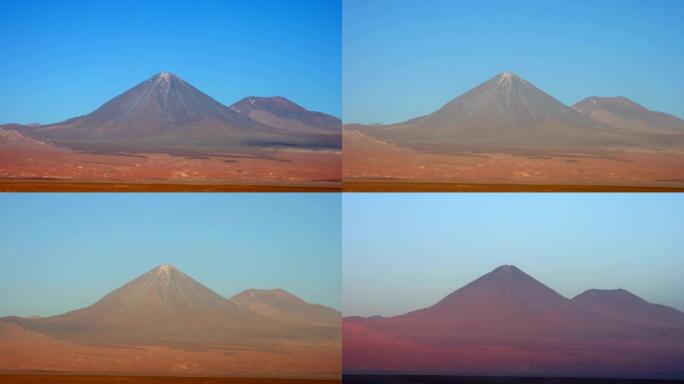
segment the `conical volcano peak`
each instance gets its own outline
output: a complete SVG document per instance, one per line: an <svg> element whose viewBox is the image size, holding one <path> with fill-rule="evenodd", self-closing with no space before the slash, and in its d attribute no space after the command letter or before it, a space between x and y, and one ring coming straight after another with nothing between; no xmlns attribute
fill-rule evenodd
<svg viewBox="0 0 684 384"><path fill-rule="evenodd" d="M171 273L172 272L180 272L177 268L172 265L168 264L162 264L152 269L159 275L163 274L167 275Z"/></svg>
<svg viewBox="0 0 684 384"><path fill-rule="evenodd" d="M153 80L154 79L159 82L165 81L166 82L170 81L172 79L179 79L177 76L172 73L168 72L161 72L153 76Z"/></svg>
<svg viewBox="0 0 684 384"><path fill-rule="evenodd" d="M522 79L516 74L512 72L502 72L494 77L494 78L498 84L503 85L511 84L514 81L521 81Z"/></svg>
<svg viewBox="0 0 684 384"><path fill-rule="evenodd" d="M515 265L511 265L505 264L495 268L495 271L502 271L509 272L516 271L521 272L519 268L518 269Z"/></svg>
<svg viewBox="0 0 684 384"><path fill-rule="evenodd" d="M485 284L494 284L504 286L518 285L521 284L525 285L529 284L536 285L542 285L538 281L515 266L513 265L502 265L489 272L475 281L480 281Z"/></svg>
<svg viewBox="0 0 684 384"><path fill-rule="evenodd" d="M512 78L517 77L514 73L510 72L504 72L497 75L497 76L500 82L506 81L510 81Z"/></svg>
<svg viewBox="0 0 684 384"><path fill-rule="evenodd" d="M512 72L503 72L494 77L489 83L494 85L493 89L495 93L505 97L509 97L514 94L516 94L522 90L523 94L529 92L528 88L532 86L516 74ZM513 92L514 89L518 91Z"/></svg>
<svg viewBox="0 0 684 384"><path fill-rule="evenodd" d="M493 275L506 276L511 276L515 275L524 276L528 276L525 273L514 265L501 265L493 270L493 271L489 273Z"/></svg>
<svg viewBox="0 0 684 384"><path fill-rule="evenodd" d="M180 78L174 74L170 72L161 72L151 77L152 88L163 91L167 94L171 89L178 88L184 88L187 84Z"/></svg>

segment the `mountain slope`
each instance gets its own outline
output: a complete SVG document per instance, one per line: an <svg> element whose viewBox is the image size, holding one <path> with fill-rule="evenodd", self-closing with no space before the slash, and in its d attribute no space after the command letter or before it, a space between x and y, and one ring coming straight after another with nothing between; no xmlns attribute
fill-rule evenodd
<svg viewBox="0 0 684 384"><path fill-rule="evenodd" d="M634 133L655 134L684 134L684 120L662 112L651 111L627 98L623 97L587 97L574 105L573 108L582 113L602 123L620 128Z"/></svg>
<svg viewBox="0 0 684 384"><path fill-rule="evenodd" d="M609 145L632 145L636 142L623 130L600 123L563 104L513 73L502 73L449 102L434 113L397 124L367 129L370 135L389 142L425 150L453 150L473 148L493 149L502 148L533 148L554 149L593 148Z"/></svg>
<svg viewBox="0 0 684 384"><path fill-rule="evenodd" d="M291 145L313 146L328 145L321 137L304 133L282 132L275 128L257 122L220 103L173 74L162 72L141 83L106 103L92 113L59 123L26 128L22 129L32 137L66 145L112 145L194 147L217 147Z"/></svg>
<svg viewBox="0 0 684 384"><path fill-rule="evenodd" d="M10 129L6 129L0 126L0 145L7 145L16 146L29 145L33 146L38 145L44 145L44 143L27 137L18 131Z"/></svg>
<svg viewBox="0 0 684 384"><path fill-rule="evenodd" d="M684 327L684 313L673 308L662 305L650 303L626 290L622 289L610 290L590 289L574 297L572 301L592 312L600 315L620 323L631 325Z"/></svg>
<svg viewBox="0 0 684 384"><path fill-rule="evenodd" d="M339 327L341 320L341 314L337 311L321 305L308 303L282 289L265 290L255 289L248 289L232 297L230 300L236 303L254 313L266 318L271 319L280 323L300 324L308 324L318 326L326 326Z"/></svg>
<svg viewBox="0 0 684 384"><path fill-rule="evenodd" d="M291 132L313 134L341 134L341 120L333 116L314 111L310 111L283 97L278 96L274 97L257 97L251 96L243 99L231 105L230 108L262 124L274 127Z"/></svg>

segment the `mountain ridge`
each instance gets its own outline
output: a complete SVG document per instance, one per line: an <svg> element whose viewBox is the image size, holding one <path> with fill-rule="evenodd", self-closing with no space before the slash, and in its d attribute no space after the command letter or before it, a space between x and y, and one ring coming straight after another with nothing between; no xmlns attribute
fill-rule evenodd
<svg viewBox="0 0 684 384"><path fill-rule="evenodd" d="M487 152L516 151L548 151L553 152L603 150L628 150L636 148L660 149L665 148L677 148L684 143L684 121L680 124L676 117L658 112L647 111L649 118L677 126L673 127L645 128L613 119L603 119L592 114L577 104L573 107L566 105L512 72L503 72L450 100L431 113L401 122L383 125L344 124L345 129L360 130L369 137L391 144L425 152L442 153L469 151Z"/></svg>
<svg viewBox="0 0 684 384"><path fill-rule="evenodd" d="M514 266L500 266L449 294L431 306L390 317L375 316L371 317L347 316L343 318L343 371L349 373L385 372L423 374L528 376L617 377L641 378L645 377L684 378L680 363L684 353L684 324L680 320L684 314L676 309L650 303L624 290L588 290L572 299L564 297ZM597 291L608 292L598 300L586 300Z"/></svg>
<svg viewBox="0 0 684 384"><path fill-rule="evenodd" d="M31 331L75 341L95 341L106 344L125 342L138 342L165 343L169 342L198 343L228 341L247 343L254 341L290 337L303 340L320 340L328 338L332 335L326 328L333 329L340 324L323 324L306 321L308 314L304 313L287 321L271 316L265 316L218 294L171 265L163 264L152 269L108 293L91 305L58 315L33 319L13 316L0 318L4 322L15 323ZM302 307L298 307L290 310L296 314ZM289 308L286 302L282 307ZM300 301L296 296L286 293Z"/></svg>
<svg viewBox="0 0 684 384"><path fill-rule="evenodd" d="M202 147L225 148L259 146L266 147L278 146L335 147L340 140L341 130L335 131L315 130L316 125L309 131L297 130L285 125L271 126L255 120L231 107L225 106L179 77L168 72L161 72L138 84L106 102L92 112L57 123L31 126L8 124L3 127L19 130L32 138L49 141L64 146L81 147L109 145L151 147ZM301 114L306 116L316 113L305 110Z"/></svg>
<svg viewBox="0 0 684 384"><path fill-rule="evenodd" d="M611 125L636 133L649 134L649 133L660 134L684 134L684 120L673 115L670 115L662 112L652 111L623 96L611 97L604 97L592 96L584 99L573 105L574 109L596 120L606 124Z"/></svg>

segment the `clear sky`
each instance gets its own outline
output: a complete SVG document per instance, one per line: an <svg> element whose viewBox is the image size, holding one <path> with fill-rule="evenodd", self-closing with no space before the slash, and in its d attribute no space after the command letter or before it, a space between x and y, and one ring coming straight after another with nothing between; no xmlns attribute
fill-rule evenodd
<svg viewBox="0 0 684 384"><path fill-rule="evenodd" d="M283 96L309 109L340 116L341 36L341 3L335 0L260 0L238 1L214 0L185 1L171 0L132 0L100 1L78 0L2 0L0 6L0 123L51 123L89 113L110 99L159 72L166 71L174 73L223 104L231 104L246 96Z"/></svg>
<svg viewBox="0 0 684 384"><path fill-rule="evenodd" d="M674 0L568 0L548 1L526 0L514 1L502 0L462 1L446 0L343 0L343 120L347 123L393 123L433 112L448 101L502 72L512 71L563 102L571 105L588 96L625 96L648 108L684 117L684 43L684 1Z"/></svg>
<svg viewBox="0 0 684 384"><path fill-rule="evenodd" d="M340 308L341 250L341 198L339 194L133 194L118 193L114 194L0 194L0 315L52 315L90 305L106 294L160 264L170 263L224 297L228 297L250 288L282 288L308 301Z"/></svg>
<svg viewBox="0 0 684 384"><path fill-rule="evenodd" d="M568 298L592 288L607 289L623 288L647 300L684 310L684 259L682 234L684 230L684 194L495 194L475 193L423 194L343 194L343 314L348 315L395 315L434 304L448 294L501 265L512 264Z"/></svg>

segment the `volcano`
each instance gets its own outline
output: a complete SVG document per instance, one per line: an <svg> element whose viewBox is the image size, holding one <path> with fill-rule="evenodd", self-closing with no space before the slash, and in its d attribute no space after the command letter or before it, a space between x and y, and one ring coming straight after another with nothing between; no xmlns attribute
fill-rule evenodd
<svg viewBox="0 0 684 384"><path fill-rule="evenodd" d="M174 74L162 72L137 85L106 103L92 113L55 124L22 127L22 131L33 138L71 147L129 146L151 148L169 147L180 148L234 148L254 146L266 147L283 146L323 147L333 145L339 140L340 131L314 134L265 125L234 109L223 105Z"/></svg>
<svg viewBox="0 0 684 384"><path fill-rule="evenodd" d="M599 122L565 105L513 73L504 72L449 102L433 113L401 123L368 129L368 134L384 141L418 149L443 151L482 148L535 148L558 149L597 147L608 145L627 145L634 144L627 131Z"/></svg>
<svg viewBox="0 0 684 384"><path fill-rule="evenodd" d="M333 116L318 112L307 110L301 106L283 97L278 96L274 97L261 97L249 96L231 105L230 108L260 123L295 133L310 134L339 134L341 131L341 120Z"/></svg>
<svg viewBox="0 0 684 384"><path fill-rule="evenodd" d="M572 302L512 265L503 265L450 294L432 306L390 318L373 318L362 321L363 325L371 329L402 338L437 344L477 340L515 341L548 340L571 337L589 327L586 314Z"/></svg>
<svg viewBox="0 0 684 384"><path fill-rule="evenodd" d="M628 325L640 325L658 327L680 327L684 329L684 313L673 308L658 304L650 303L628 291L623 289L608 290L594 289L590 289L574 297L572 301L592 312L610 319L610 320Z"/></svg>
<svg viewBox="0 0 684 384"><path fill-rule="evenodd" d="M5 322L14 322L29 330L74 341L98 342L107 344L123 342L132 343L166 343L170 342L189 343L252 343L291 336L298 339L321 339L320 327L329 327L339 329L339 322L317 323L313 326L307 319L307 306L314 306L284 291L280 296L272 297L270 301L273 307L290 308L290 316L286 321L274 316L266 316L235 300L224 298L174 267L169 265L160 265L108 294L92 305L56 316L35 319L14 317L4 318ZM316 306L330 315L340 317L338 311L322 306ZM291 308L292 301L296 301L300 307Z"/></svg>
<svg viewBox="0 0 684 384"><path fill-rule="evenodd" d="M343 364L346 373L397 372L481 375L579 376L602 377L684 377L679 361L684 357L684 313L669 307L650 303L624 290L605 291L591 290L569 300L511 264L499 267L448 295L434 305L398 316L386 317L345 317L343 329Z"/></svg>
<svg viewBox="0 0 684 384"><path fill-rule="evenodd" d="M340 327L341 316L339 312L330 308L321 305L308 303L282 289L263 290L257 289L248 289L232 297L230 300L244 308L263 317L282 323L299 324L309 324L315 326L319 326Z"/></svg>
<svg viewBox="0 0 684 384"><path fill-rule="evenodd" d="M310 378L338 379L340 370L340 314L334 309L306 302L283 290L249 290L245 293L256 300L242 300L242 293L231 299L223 297L173 266L164 263L106 295L92 305L56 316L35 318L10 317L0 318L0 372L55 372L76 374L170 376L218 376ZM326 315L323 321L312 321L322 313ZM268 303L267 307L254 305L255 301ZM279 311L265 310L276 307Z"/></svg>
<svg viewBox="0 0 684 384"><path fill-rule="evenodd" d="M617 127L630 132L646 134L684 134L684 120L672 115L661 112L651 111L644 107L625 97L588 97L575 104L573 108L582 113L601 123Z"/></svg>

